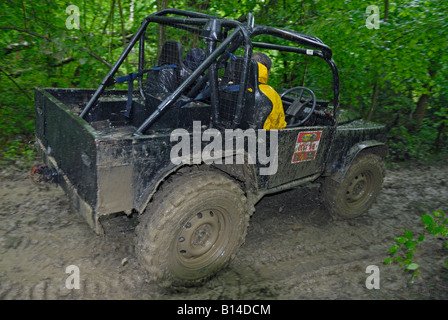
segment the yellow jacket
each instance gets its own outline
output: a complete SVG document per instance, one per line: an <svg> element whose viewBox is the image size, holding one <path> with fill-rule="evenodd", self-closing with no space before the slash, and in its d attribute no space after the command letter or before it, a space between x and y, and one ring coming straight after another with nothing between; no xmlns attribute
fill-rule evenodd
<svg viewBox="0 0 448 320"><path fill-rule="evenodd" d="M259 76L259 87L262 92L270 99L273 105L272 111L267 118L262 128L266 130L277 129L282 129L286 127L285 115L282 102L280 97L276 91L272 87L267 84L268 78L268 71L266 67L262 64L258 62Z"/></svg>

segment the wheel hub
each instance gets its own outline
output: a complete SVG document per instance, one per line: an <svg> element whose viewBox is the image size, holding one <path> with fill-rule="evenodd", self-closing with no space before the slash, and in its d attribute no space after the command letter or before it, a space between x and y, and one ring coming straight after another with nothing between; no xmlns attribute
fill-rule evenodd
<svg viewBox="0 0 448 320"><path fill-rule="evenodd" d="M346 198L349 203L357 202L358 201L362 199L366 196L368 192L367 191L369 185L367 177L365 174L360 174L354 177L354 178L348 187L346 193Z"/></svg>
<svg viewBox="0 0 448 320"><path fill-rule="evenodd" d="M193 216L181 229L177 245L177 250L182 259L196 259L208 253L214 246L218 239L220 228L219 216L212 211L202 211Z"/></svg>

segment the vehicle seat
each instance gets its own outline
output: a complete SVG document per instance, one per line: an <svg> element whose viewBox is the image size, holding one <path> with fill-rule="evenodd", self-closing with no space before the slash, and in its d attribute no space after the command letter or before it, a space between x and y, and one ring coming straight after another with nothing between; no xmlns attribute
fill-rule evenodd
<svg viewBox="0 0 448 320"><path fill-rule="evenodd" d="M181 81L180 73L183 68L183 48L180 42L172 40L167 40L162 47L157 66L152 68L148 73L145 85L145 93L149 94L153 96L157 96L163 94L175 92Z"/></svg>
<svg viewBox="0 0 448 320"><path fill-rule="evenodd" d="M259 86L259 71L258 64L255 60L251 60L250 70L249 71L248 88L253 90L252 94L246 94L246 100L245 107L243 111L242 120L241 124L244 129L249 128L258 129L262 129L267 118L272 111L273 105L272 101L262 92Z"/></svg>
<svg viewBox="0 0 448 320"><path fill-rule="evenodd" d="M249 70L249 75L247 89L245 96L240 128L245 129L251 128L256 129L262 129L265 122L272 110L273 106L272 101L259 89L259 79L258 64L255 60L251 60ZM235 60L231 60L226 69L221 83L220 92L220 118L225 121L233 122L236 110L237 98L240 90L226 90L226 86L232 88L231 86L239 85L241 81L241 76L244 58L239 56Z"/></svg>
<svg viewBox="0 0 448 320"><path fill-rule="evenodd" d="M239 96L239 85L241 81L241 76L244 62L244 58L240 56L237 56L230 60L227 65L223 76L219 86L219 114L220 120L226 122L230 124L234 122L236 109L238 94Z"/></svg>
<svg viewBox="0 0 448 320"><path fill-rule="evenodd" d="M167 65L175 65L180 66L182 65L183 57L183 47L181 43L177 41L173 40L167 40L162 47L161 52L158 63L158 66Z"/></svg>

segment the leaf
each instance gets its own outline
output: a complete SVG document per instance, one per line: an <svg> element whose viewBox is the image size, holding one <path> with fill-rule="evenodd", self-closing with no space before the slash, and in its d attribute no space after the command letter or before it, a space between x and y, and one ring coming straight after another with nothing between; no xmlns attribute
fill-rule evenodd
<svg viewBox="0 0 448 320"><path fill-rule="evenodd" d="M389 251L391 254L395 254L400 247L400 245L392 245L389 249Z"/></svg>
<svg viewBox="0 0 448 320"><path fill-rule="evenodd" d="M432 232L433 235L437 235L442 233L444 231L445 227L442 225L440 226L439 226L433 229Z"/></svg>
<svg viewBox="0 0 448 320"><path fill-rule="evenodd" d="M407 267L406 269L409 270L417 270L420 266L418 264L414 263L410 263Z"/></svg>
<svg viewBox="0 0 448 320"><path fill-rule="evenodd" d="M434 225L434 221L433 217L428 214L425 214L421 216L422 221L425 225L430 226Z"/></svg>
<svg viewBox="0 0 448 320"><path fill-rule="evenodd" d="M405 246L411 251L415 251L416 242L412 241L408 240L410 241L406 241Z"/></svg>
<svg viewBox="0 0 448 320"><path fill-rule="evenodd" d="M407 238L405 237L397 237L395 238L394 238L396 242L403 244L407 241Z"/></svg>

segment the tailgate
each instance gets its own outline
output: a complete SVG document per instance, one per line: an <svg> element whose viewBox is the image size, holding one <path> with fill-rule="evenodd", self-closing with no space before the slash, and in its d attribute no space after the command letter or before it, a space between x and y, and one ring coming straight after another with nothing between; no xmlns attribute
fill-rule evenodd
<svg viewBox="0 0 448 320"><path fill-rule="evenodd" d="M51 89L35 88L36 135L39 152L45 164L57 170L59 175L59 182L72 201L76 208L86 219L93 228L97 229L97 223L94 212L97 202L97 175L96 164L97 152L95 138L95 132L91 126L72 112L69 108L57 99L50 93L59 89Z"/></svg>

